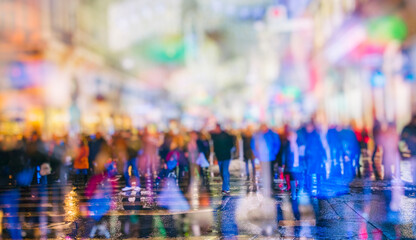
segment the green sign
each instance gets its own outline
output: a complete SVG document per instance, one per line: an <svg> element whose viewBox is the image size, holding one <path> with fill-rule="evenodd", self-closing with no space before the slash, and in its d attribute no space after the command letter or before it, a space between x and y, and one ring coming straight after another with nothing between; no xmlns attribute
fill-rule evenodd
<svg viewBox="0 0 416 240"><path fill-rule="evenodd" d="M382 17L376 18L369 21L367 27L368 35L370 39L379 42L386 42L394 40L400 41L400 42L404 41L407 36L407 28L406 24L400 17L394 16L384 16Z"/></svg>
<svg viewBox="0 0 416 240"><path fill-rule="evenodd" d="M185 57L185 45L182 37L178 36L171 37L166 37L161 39L157 39L147 42L144 46L144 53L146 57L153 61L160 63L180 63L184 61Z"/></svg>

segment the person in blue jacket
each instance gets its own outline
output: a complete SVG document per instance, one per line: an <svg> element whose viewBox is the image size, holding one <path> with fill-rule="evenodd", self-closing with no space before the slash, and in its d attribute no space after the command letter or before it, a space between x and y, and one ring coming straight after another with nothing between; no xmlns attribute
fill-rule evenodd
<svg viewBox="0 0 416 240"><path fill-rule="evenodd" d="M324 162L326 158L326 152L323 146L322 141L320 135L313 122L309 122L306 127L306 143L305 150L306 172L306 177L307 187L313 196L317 196L318 188L321 182L321 178L324 176Z"/></svg>
<svg viewBox="0 0 416 240"><path fill-rule="evenodd" d="M326 135L326 138L329 146L331 166L330 171L330 177L333 178L341 177L342 175L342 166L341 168L342 156L343 151L342 144L340 134L341 129L337 126L334 125L329 128Z"/></svg>
<svg viewBox="0 0 416 240"><path fill-rule="evenodd" d="M349 180L353 179L356 175L357 173L356 169L358 168L358 171L360 171L359 166L360 154L361 152L359 143L354 132L350 127L346 127L340 132L342 145L343 155L343 164L344 166L343 171L344 179Z"/></svg>
<svg viewBox="0 0 416 240"><path fill-rule="evenodd" d="M273 184L274 174L274 160L275 160L280 148L280 140L279 135L268 128L266 124L261 124L259 130L253 137L251 141L251 145L253 152L254 156L260 161L262 172L262 176L264 188L264 195L270 195Z"/></svg>

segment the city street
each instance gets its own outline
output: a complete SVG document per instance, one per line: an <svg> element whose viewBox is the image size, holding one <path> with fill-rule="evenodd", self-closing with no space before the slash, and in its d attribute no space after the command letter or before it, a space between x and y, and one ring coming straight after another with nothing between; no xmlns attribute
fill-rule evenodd
<svg viewBox="0 0 416 240"><path fill-rule="evenodd" d="M416 0L0 0L0 240L47 239L324 239L330 240L345 239L416 239Z"/></svg>
<svg viewBox="0 0 416 240"><path fill-rule="evenodd" d="M181 198L182 194L180 190L174 187L167 191L163 189L155 190L152 194L144 188L141 195L121 192L119 184L117 193L112 197L112 209L107 212L101 222L112 238L163 237L184 237L191 236L197 238L194 233L199 233L199 239L217 239L222 236L226 238L251 239L261 238L269 234L272 239L296 239L300 237L304 239L414 239L416 228L416 191L408 187L393 187L385 181L377 181L367 182L361 179L354 180L348 189L333 182L323 183L319 197L309 197L305 193L294 200L284 191L275 191L273 204L268 206L276 209L277 216L270 220L270 214L259 214L267 204L261 196L261 189L256 193L257 184L234 176L231 180L231 196L220 196L220 178L214 177L210 185L211 193L198 190ZM23 235L28 239L39 239L45 232L50 239L89 238L92 228L96 223L89 217L85 210L90 204L84 196L84 188L75 188L69 185L63 186L54 185L45 187L20 188L20 195L15 205L1 204L2 209L18 206L18 215L22 225ZM7 222L12 216L4 214L5 229L9 228ZM10 192L2 188L2 198L10 196ZM161 198L166 198L169 206L161 207ZM104 233L98 229L95 237L104 237ZM4 229L5 239L8 233ZM270 208L265 211L274 212Z"/></svg>

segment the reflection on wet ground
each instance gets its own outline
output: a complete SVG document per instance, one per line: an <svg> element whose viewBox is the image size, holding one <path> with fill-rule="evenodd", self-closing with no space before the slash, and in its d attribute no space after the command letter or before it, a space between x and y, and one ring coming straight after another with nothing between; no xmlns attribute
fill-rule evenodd
<svg viewBox="0 0 416 240"><path fill-rule="evenodd" d="M287 238L303 237L310 239L415 239L416 223L416 205L415 190L383 181L372 182L359 179L352 182L348 188L334 181L322 185L319 197L311 197L304 192L299 192L295 198L285 191L276 190L271 198L264 197L256 191L258 183L233 177L230 197L220 195L220 179L214 178L210 185L211 192L194 184L190 184L186 193L173 182L166 181L160 189L124 192L120 191L122 185L116 185L114 193L110 193L111 184L104 184L95 190L94 195L88 197L88 188L74 188L70 186L57 186L22 188L16 191L8 189L1 189L4 230L4 237L13 237L13 229L17 230L22 229L22 235L28 239L51 238L64 238L68 239L97 237L112 238L180 237L197 236L214 239L221 236L225 238L269 236Z"/></svg>

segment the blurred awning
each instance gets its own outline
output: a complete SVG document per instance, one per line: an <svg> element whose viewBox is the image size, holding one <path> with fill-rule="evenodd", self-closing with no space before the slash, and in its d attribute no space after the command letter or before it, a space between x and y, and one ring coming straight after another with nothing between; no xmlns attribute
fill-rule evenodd
<svg viewBox="0 0 416 240"><path fill-rule="evenodd" d="M366 40L367 36L366 27L362 24L362 20L358 18L351 18L342 25L330 40L327 45L326 50L325 48L324 54L327 60L331 63L335 63L337 62L346 56L363 42Z"/></svg>
<svg viewBox="0 0 416 240"><path fill-rule="evenodd" d="M342 60L357 62L363 62L364 58L383 54L385 47L390 43L394 41L401 43L407 38L407 27L405 22L400 17L391 15L369 19L368 21L358 18L352 18L345 23L343 25L329 42L324 52L326 58L331 64L338 63Z"/></svg>

